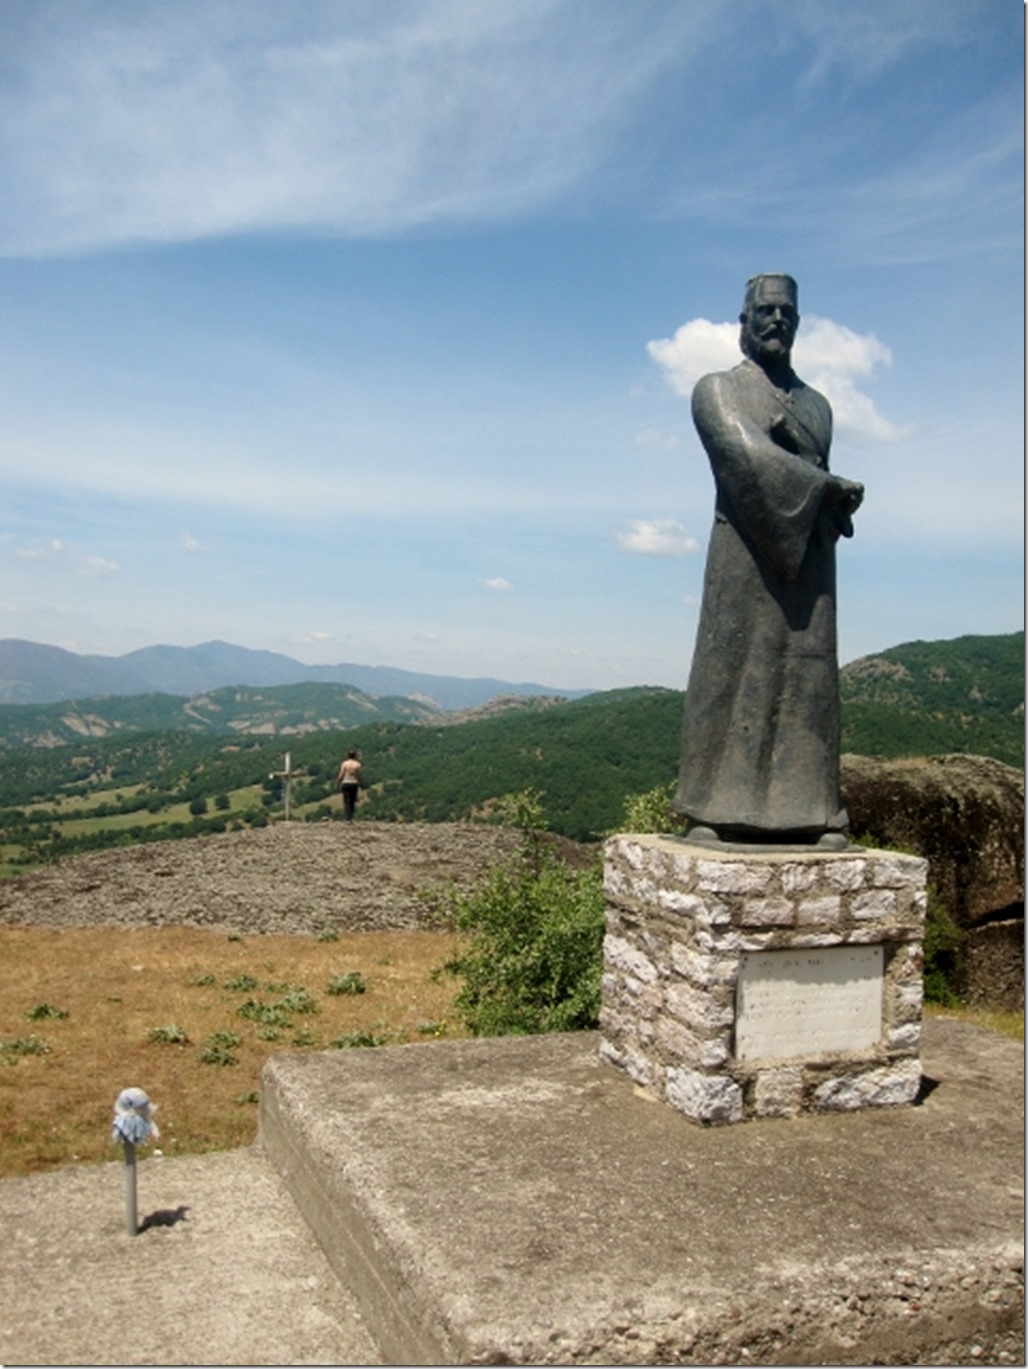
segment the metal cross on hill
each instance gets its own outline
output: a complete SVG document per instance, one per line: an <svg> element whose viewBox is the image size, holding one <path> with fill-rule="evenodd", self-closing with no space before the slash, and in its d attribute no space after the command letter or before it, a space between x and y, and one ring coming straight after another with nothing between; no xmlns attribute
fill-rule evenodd
<svg viewBox="0 0 1028 1369"><path fill-rule="evenodd" d="M269 779L280 779L283 783L284 815L284 821L290 821L291 799L291 785L293 778L300 777L306 775L306 770L293 770L291 764L291 752L286 752L284 760L284 769L279 772L269 772Z"/></svg>

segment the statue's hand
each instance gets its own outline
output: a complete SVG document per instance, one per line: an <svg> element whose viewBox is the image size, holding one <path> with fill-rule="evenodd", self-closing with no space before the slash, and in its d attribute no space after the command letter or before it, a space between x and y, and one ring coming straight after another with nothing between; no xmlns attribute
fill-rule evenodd
<svg viewBox="0 0 1028 1369"><path fill-rule="evenodd" d="M826 489L826 502L838 535L850 538L853 534L852 516L859 508L864 498L864 488L862 484L833 475L828 478Z"/></svg>

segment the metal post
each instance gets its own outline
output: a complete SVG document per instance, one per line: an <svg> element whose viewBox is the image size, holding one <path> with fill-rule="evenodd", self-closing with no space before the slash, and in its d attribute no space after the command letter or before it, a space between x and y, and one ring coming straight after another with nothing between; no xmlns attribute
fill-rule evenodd
<svg viewBox="0 0 1028 1369"><path fill-rule="evenodd" d="M126 1224L128 1234L134 1237L138 1234L136 1146L132 1140L124 1139L125 1176Z"/></svg>

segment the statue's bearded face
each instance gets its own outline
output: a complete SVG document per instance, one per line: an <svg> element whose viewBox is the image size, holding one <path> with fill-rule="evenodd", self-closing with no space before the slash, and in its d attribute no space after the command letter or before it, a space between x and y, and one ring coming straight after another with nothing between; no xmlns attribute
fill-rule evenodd
<svg viewBox="0 0 1028 1369"><path fill-rule="evenodd" d="M788 361L800 319L792 293L783 282L768 280L759 283L751 300L741 316L741 344L743 352L753 360L763 364Z"/></svg>

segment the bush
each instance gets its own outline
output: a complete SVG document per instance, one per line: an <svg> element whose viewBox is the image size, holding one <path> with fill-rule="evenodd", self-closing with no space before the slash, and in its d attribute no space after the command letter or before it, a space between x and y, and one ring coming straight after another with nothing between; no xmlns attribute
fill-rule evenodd
<svg viewBox="0 0 1028 1369"><path fill-rule="evenodd" d="M934 887L929 886L924 931L923 951L924 959L924 995L926 1001L944 1006L954 1006L959 1000L956 984L964 933L938 898Z"/></svg>
<svg viewBox="0 0 1028 1369"><path fill-rule="evenodd" d="M327 995L340 996L338 995L353 996L364 994L367 988L366 981L360 971L353 971L335 975L330 978L326 990Z"/></svg>
<svg viewBox="0 0 1028 1369"><path fill-rule="evenodd" d="M530 790L504 800L505 815L522 833L522 847L510 860L494 868L476 888L464 894L452 887L439 898L458 930L471 936L464 949L444 967L464 980L454 1002L469 1030L477 1035L524 1034L593 1028L598 1022L604 927L602 877L599 863L586 871L573 871L561 862L544 837L543 812L539 795Z"/></svg>
<svg viewBox="0 0 1028 1369"><path fill-rule="evenodd" d="M679 833L685 830L686 820L672 810L671 801L676 784L672 781L646 792L627 796L624 803L624 820L620 830L634 834L650 833L663 834Z"/></svg>

